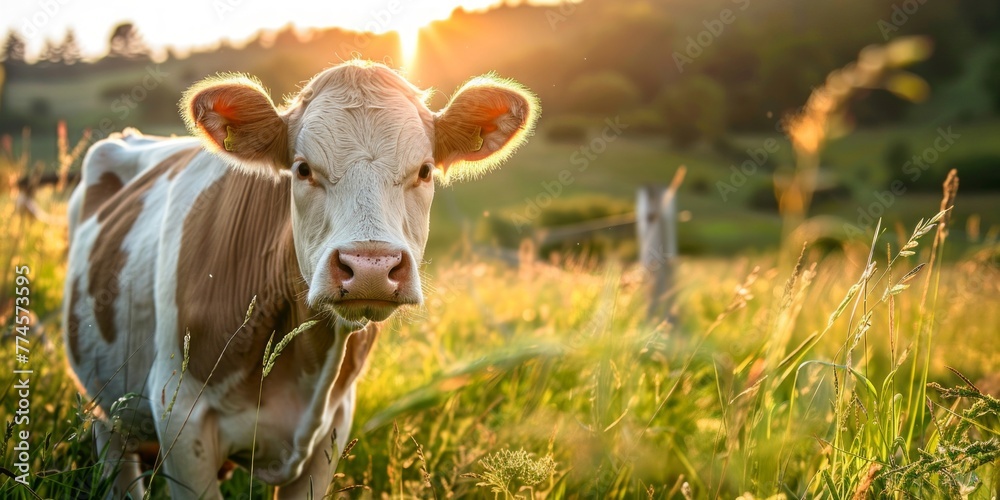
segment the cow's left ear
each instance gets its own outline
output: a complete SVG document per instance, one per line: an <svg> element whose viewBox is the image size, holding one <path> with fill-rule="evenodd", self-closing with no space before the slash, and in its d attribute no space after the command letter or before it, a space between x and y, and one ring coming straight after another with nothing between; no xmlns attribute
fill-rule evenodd
<svg viewBox="0 0 1000 500"><path fill-rule="evenodd" d="M445 173L445 180L470 177L499 166L531 135L540 112L540 107L536 96L517 82L498 78L492 75L486 75L471 80L458 90L445 108L437 114L435 122L435 141L434 152L435 162Z"/></svg>
<svg viewBox="0 0 1000 500"><path fill-rule="evenodd" d="M288 139L286 122L279 114L263 86L257 80L242 74L227 74L208 78L194 85L185 92L181 104L181 113L190 132L202 139L208 148L235 161L239 165L252 168L264 166L279 169L285 167L288 160Z"/></svg>

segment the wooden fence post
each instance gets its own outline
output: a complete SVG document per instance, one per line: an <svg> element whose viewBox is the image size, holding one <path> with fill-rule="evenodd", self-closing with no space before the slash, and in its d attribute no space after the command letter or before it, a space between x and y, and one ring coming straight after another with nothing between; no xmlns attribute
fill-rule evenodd
<svg viewBox="0 0 1000 500"><path fill-rule="evenodd" d="M678 254L676 193L686 171L682 166L676 173L670 186L646 185L638 188L636 214L637 240L639 244L639 261L646 277L649 300L647 313L650 319L661 319L672 322L671 309L673 281Z"/></svg>

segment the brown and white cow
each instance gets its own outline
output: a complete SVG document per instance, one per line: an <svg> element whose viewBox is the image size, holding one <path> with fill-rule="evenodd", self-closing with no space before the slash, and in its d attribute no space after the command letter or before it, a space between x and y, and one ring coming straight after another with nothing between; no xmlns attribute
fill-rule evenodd
<svg viewBox="0 0 1000 500"><path fill-rule="evenodd" d="M95 399L103 415L95 433L108 470L117 470L116 492L138 496L145 490L136 451L158 441L164 475L175 498L220 497L217 473L228 460L249 468L257 478L279 486L281 497L304 498L309 487L321 496L349 435L355 404L355 382L383 321L401 305L422 303L419 268L427 238L434 182L477 174L501 164L530 135L539 111L535 97L517 83L488 76L474 79L458 90L446 108L434 114L425 106L427 95L383 65L350 61L317 74L284 108L276 108L258 81L238 74L204 80L186 92L181 110L195 138L150 138L131 130L93 145L84 160L83 179L70 200L70 251L64 310L68 359L82 387ZM320 321L289 343L266 378L261 377L265 345L312 318ZM188 364L184 370L185 338L189 333ZM256 296L252 313L242 328L248 308Z"/></svg>

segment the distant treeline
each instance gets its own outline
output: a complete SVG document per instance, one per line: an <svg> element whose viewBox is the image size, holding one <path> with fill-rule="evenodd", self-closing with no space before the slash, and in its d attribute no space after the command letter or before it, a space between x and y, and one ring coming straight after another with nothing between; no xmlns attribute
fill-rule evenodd
<svg viewBox="0 0 1000 500"><path fill-rule="evenodd" d="M646 132L667 134L680 145L739 131L773 131L780 116L797 108L830 71L854 60L862 47L903 35L920 34L933 38L936 52L912 70L936 88L966 80L983 102L966 106L978 117L1000 113L1000 4L994 0L809 0L586 0L557 6L505 6L482 13L457 12L421 31L418 57L409 76L417 85L441 90L433 103L441 106L449 93L469 77L492 71L519 80L540 94L546 118L601 119L616 115ZM170 51L165 61L152 63L139 27L123 23L109 36L109 54L96 61L83 61L71 32L62 43L48 43L38 63L24 63L24 44L17 32L8 34L3 50L6 81L0 97L0 133L16 132L25 125L45 128L64 118L74 127L97 127L105 119L116 129L129 125L181 126L175 106L183 89L204 76L229 70L255 74L271 89L276 101L321 69L355 56L402 66L397 35L371 35L336 29L312 30L301 36L292 30L261 34L238 49L227 43L217 49L180 58ZM862 125L892 123L907 119L911 104L885 91L873 90L855 110L855 119ZM164 76L149 88L150 73Z"/></svg>

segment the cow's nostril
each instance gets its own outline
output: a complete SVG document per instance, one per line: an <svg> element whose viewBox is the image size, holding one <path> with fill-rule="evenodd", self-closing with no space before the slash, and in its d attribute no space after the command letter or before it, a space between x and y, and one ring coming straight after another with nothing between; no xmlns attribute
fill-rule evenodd
<svg viewBox="0 0 1000 500"><path fill-rule="evenodd" d="M338 269L345 275L347 279L353 278L353 271L351 267L342 262L338 262Z"/></svg>
<svg viewBox="0 0 1000 500"><path fill-rule="evenodd" d="M343 261L339 249L333 253L332 260L335 265L333 272L335 281L341 285L354 277L354 271L348 264Z"/></svg>
<svg viewBox="0 0 1000 500"><path fill-rule="evenodd" d="M388 278L391 281L397 283L402 283L408 280L410 268L409 260L405 254L400 256L400 263L395 266L389 271Z"/></svg>

